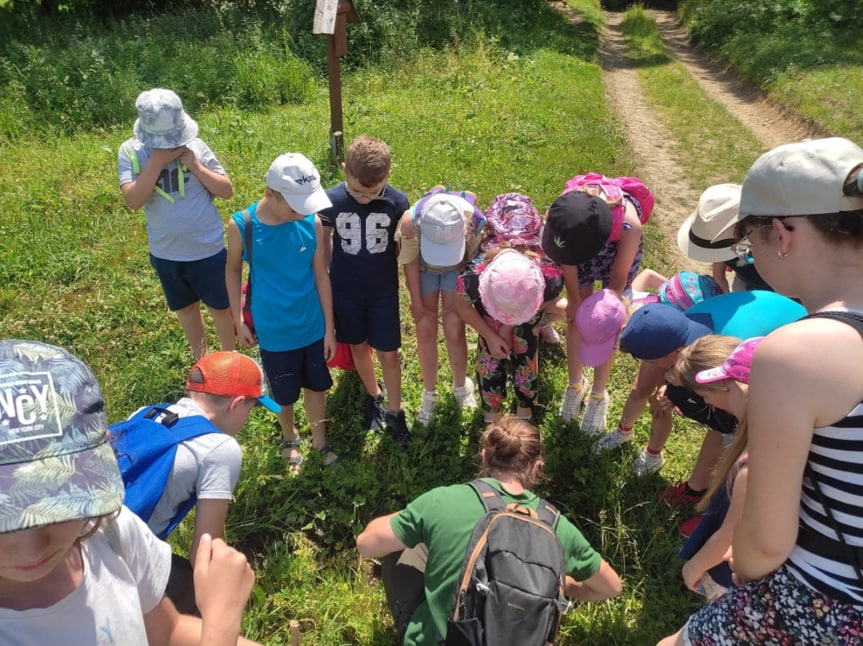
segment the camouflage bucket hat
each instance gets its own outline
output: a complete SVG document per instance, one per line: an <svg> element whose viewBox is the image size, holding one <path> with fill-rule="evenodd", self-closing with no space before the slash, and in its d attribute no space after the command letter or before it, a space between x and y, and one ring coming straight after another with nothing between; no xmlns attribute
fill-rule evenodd
<svg viewBox="0 0 863 646"><path fill-rule="evenodd" d="M113 451L108 441L103 399L98 382L88 367L64 349L39 342L0 339L0 534L53 524L98 517L119 511L124 497L124 487Z"/></svg>

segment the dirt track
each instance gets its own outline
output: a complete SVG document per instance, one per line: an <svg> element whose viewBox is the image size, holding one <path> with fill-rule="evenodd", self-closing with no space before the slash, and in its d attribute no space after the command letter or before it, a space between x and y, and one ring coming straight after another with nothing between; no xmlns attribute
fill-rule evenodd
<svg viewBox="0 0 863 646"><path fill-rule="evenodd" d="M653 115L643 99L636 71L624 54L624 42L620 25L623 13L606 11L606 24L601 34L599 52L604 84L610 103L617 113L635 155L641 177L655 194L657 206L655 220L669 244L666 255L671 268L707 271L706 266L691 260L679 252L675 243L677 230L691 211L704 187L686 185L687 174L674 155L677 144L672 135ZM649 11L656 21L668 52L685 67L709 97L719 103L760 141L765 150L787 142L818 134L799 121L784 114L766 99L759 90L744 82L691 46L687 33L672 12ZM554 6L574 20L577 16L562 3L552 2Z"/></svg>

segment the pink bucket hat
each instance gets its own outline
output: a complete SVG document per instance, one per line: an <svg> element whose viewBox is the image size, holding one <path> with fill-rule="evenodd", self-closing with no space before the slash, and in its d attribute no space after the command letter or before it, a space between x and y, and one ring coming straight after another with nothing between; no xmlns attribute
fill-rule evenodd
<svg viewBox="0 0 863 646"><path fill-rule="evenodd" d="M711 383L723 380L732 379L748 385L752 361L755 350L765 337L755 337L743 342L735 348L721 366L698 372L695 377L697 383Z"/></svg>
<svg viewBox="0 0 863 646"><path fill-rule="evenodd" d="M494 257L481 273L479 281L479 292L482 305L493 319L505 325L519 325L528 321L539 311L543 301L545 281L537 263L515 250L504 250Z"/></svg>
<svg viewBox="0 0 863 646"><path fill-rule="evenodd" d="M613 354L616 342L626 320L625 308L619 297L610 289L601 289L584 300L576 310L575 319L580 339L578 351L579 362L587 366L598 366L604 364Z"/></svg>

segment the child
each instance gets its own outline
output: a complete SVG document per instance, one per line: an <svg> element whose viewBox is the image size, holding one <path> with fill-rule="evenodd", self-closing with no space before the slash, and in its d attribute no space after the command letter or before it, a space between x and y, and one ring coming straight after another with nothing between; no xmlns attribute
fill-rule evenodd
<svg viewBox="0 0 863 646"><path fill-rule="evenodd" d="M171 574L166 594L183 614L197 614L192 583L192 565L202 536L221 537L224 531L225 518L240 474L243 453L234 436L244 426L253 407L260 403L277 414L280 407L263 393L263 374L255 361L237 352L220 351L208 354L196 363L190 371L186 384L187 396L165 408L165 415L175 415L178 419L194 417L204 419L211 427L212 431L179 443L172 468L163 492L148 518L143 518L154 534L164 539L190 509L189 504L197 499L193 538L188 559L172 554ZM149 410L149 405L139 411Z"/></svg>
<svg viewBox="0 0 863 646"><path fill-rule="evenodd" d="M459 277L458 289L463 298L458 300L458 311L464 321L478 332L477 370L484 421L490 423L496 419L506 390L507 370L511 371L516 397L516 417L530 420L538 386L538 360L539 334L544 308L552 306L564 285L559 269L552 263L531 252L522 252L511 248L503 247L487 252L482 261L469 266Z"/></svg>
<svg viewBox="0 0 863 646"><path fill-rule="evenodd" d="M438 303L442 310L444 338L453 378L453 393L459 408L475 408L474 384L467 376L467 345L464 322L456 311L456 281L459 273L477 253L486 219L475 205L475 196L465 192L451 192L441 186L436 186L402 216L395 240L400 244L398 261L404 268L406 283L411 301L411 311L416 326L417 346L424 387L418 419L424 425L431 421L437 397L435 390L438 370Z"/></svg>
<svg viewBox="0 0 863 646"><path fill-rule="evenodd" d="M401 370L399 352L401 341L396 232L400 218L410 206L407 195L386 183L391 170L390 152L386 143L374 137L359 135L350 143L343 166L345 181L326 191L333 205L321 211L322 223L332 231L332 256L330 274L335 302L335 316L338 341L350 344L355 366L367 392L363 424L365 428L376 430L386 426L398 444L406 445L411 439L401 401ZM369 346L376 350L388 399L388 411L383 409L383 390L377 380Z"/></svg>
<svg viewBox="0 0 863 646"><path fill-rule="evenodd" d="M712 476L709 488L695 508L705 512L681 551L681 556L686 559L682 572L686 588L704 594L711 600L709 593L710 583L715 582L720 590L732 586L731 572L726 561L726 554L730 548L733 531L742 511L748 473L748 464L744 453L747 441L746 409L749 376L753 354L764 337L757 337L738 344L736 338L717 335L709 335L698 340L681 352L673 369L676 378L701 396L710 405L729 412L739 420L733 442L725 452Z"/></svg>
<svg viewBox="0 0 863 646"><path fill-rule="evenodd" d="M164 592L170 566L170 546L156 538L143 522L122 505L124 490L116 459L107 438L103 400L99 384L88 367L64 349L35 341L1 340L0 345L0 400L14 404L4 411L0 445L0 493L4 501L0 513L0 554L4 560L0 585L0 643L23 646L27 644L220 645L252 643L238 637L242 612L255 581L244 556L210 535L203 535L196 551L195 592L203 619L179 614Z"/></svg>
<svg viewBox="0 0 863 646"><path fill-rule="evenodd" d="M651 270L644 270L633 280L632 289L625 292L624 297L629 292L632 296L632 305L634 309L651 302L658 302L670 305L684 311L708 298L716 296L724 292L721 287L711 275L701 275L687 271L680 271L668 279ZM655 294L641 290L641 285L646 284L654 285L658 276L661 281ZM646 279L645 272L650 272Z"/></svg>
<svg viewBox="0 0 863 646"><path fill-rule="evenodd" d="M222 350L234 348L234 332L224 277L226 255L222 219L213 202L214 197L229 199L233 194L232 183L209 147L197 137L198 126L186 113L178 96L170 90L157 88L140 93L136 101L138 118L134 125L134 136L121 145L118 155L119 181L126 205L135 210L145 207L151 263L159 278L169 308L176 314L196 360L207 354L207 341L199 300L204 303L212 316Z"/></svg>
<svg viewBox="0 0 863 646"><path fill-rule="evenodd" d="M228 253L226 280L239 341L246 346L260 345L261 358L273 398L282 409L278 415L282 436L281 449L292 472L297 473L302 463L301 444L294 422L294 406L302 388L306 415L311 428L312 446L321 453L325 465L339 460L326 438L326 392L333 384L326 362L334 355L336 348L332 295L328 273L322 223L316 213L331 204L320 184L319 174L313 163L300 153L287 153L276 158L266 173L264 198L248 207L248 225L243 211L235 213L228 225ZM241 314L242 262L250 262L251 312L255 330L251 330ZM245 248L246 226L251 226L251 250Z"/></svg>
<svg viewBox="0 0 863 646"><path fill-rule="evenodd" d="M735 240L731 231L720 234L729 222L737 217L740 200L741 185L730 183L711 186L705 190L700 197L696 209L681 226L678 232L677 241L679 249L691 259L712 264L712 276L725 294L729 291L727 272L734 272L732 291L771 290L770 286L760 277L753 263L737 257L733 249Z"/></svg>
<svg viewBox="0 0 863 646"><path fill-rule="evenodd" d="M576 418L587 393L587 380L578 357L578 330L574 320L575 311L582 300L592 294L597 281L621 296L630 286L638 271L643 251L642 225L648 221L653 209L653 196L640 181L634 178L608 178L595 173L576 176L567 182L565 191L549 209L542 242L544 252L562 267L570 308L568 312L567 357L569 369L569 382L562 400L560 414L566 423ZM604 431L610 399L605 387L613 364L613 353L606 363L595 368L592 385L580 429L589 436Z"/></svg>

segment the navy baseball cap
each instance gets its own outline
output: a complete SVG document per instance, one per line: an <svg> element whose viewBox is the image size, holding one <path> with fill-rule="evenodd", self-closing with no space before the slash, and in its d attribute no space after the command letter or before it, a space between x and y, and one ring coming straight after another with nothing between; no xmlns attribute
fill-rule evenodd
<svg viewBox="0 0 863 646"><path fill-rule="evenodd" d="M661 358L682 347L686 347L700 337L714 333L711 328L689 317L685 313L674 307L663 303L649 303L636 310L631 317L620 337L620 349L640 360L652 360Z"/></svg>

